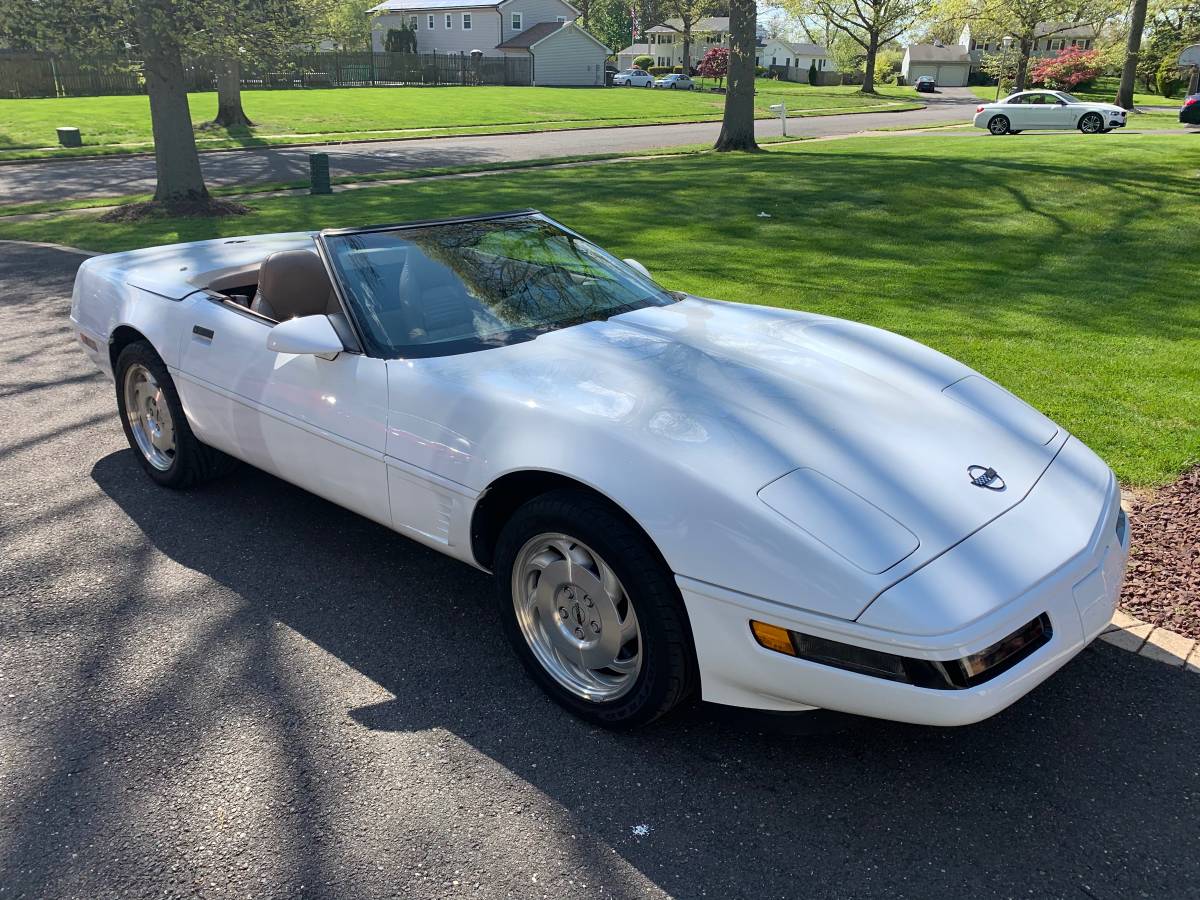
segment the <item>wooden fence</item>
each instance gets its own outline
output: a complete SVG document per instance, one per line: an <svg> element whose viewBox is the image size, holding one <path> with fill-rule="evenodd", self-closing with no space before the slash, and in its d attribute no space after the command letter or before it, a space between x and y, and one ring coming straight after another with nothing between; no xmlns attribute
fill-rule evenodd
<svg viewBox="0 0 1200 900"><path fill-rule="evenodd" d="M267 62L251 63L242 65L241 78L242 87L289 89L323 87L486 85L529 85L531 81L531 60L527 57L483 57L477 60L466 54L357 52L322 51L296 54ZM34 54L1 54L0 59L0 97L15 98L144 94L145 84L139 60L103 59L78 60ZM184 62L186 84L188 91L214 91L219 59L197 59Z"/></svg>

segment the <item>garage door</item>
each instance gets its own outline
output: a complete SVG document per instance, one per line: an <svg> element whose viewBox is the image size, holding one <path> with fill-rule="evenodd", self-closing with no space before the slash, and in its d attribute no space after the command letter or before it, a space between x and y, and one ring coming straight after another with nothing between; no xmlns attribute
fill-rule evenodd
<svg viewBox="0 0 1200 900"><path fill-rule="evenodd" d="M920 77L928 75L937 78L937 67L933 65L921 64L911 64L908 73L909 84L914 83Z"/></svg>
<svg viewBox="0 0 1200 900"><path fill-rule="evenodd" d="M966 65L957 64L938 66L939 70L936 76L938 86L949 87L966 86L969 67Z"/></svg>

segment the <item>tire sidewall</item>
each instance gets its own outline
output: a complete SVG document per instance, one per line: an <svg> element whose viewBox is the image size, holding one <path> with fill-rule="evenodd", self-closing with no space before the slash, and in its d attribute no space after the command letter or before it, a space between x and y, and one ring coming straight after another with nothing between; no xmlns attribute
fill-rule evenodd
<svg viewBox="0 0 1200 900"><path fill-rule="evenodd" d="M141 467L151 479L162 486L175 487L187 483L190 477L189 466L194 463L189 457L189 450L194 438L191 434L177 391L165 365L148 342L138 341L125 347L118 356L115 373L118 410L125 435ZM159 470L149 462L138 446L130 425L125 402L125 381L128 370L135 364L143 365L154 377L167 403L175 433L176 452L169 469Z"/></svg>
<svg viewBox="0 0 1200 900"><path fill-rule="evenodd" d="M1092 134L1101 133L1103 126L1103 119L1098 114L1089 112L1083 116L1080 120L1079 126L1080 130L1086 134ZM1085 124L1089 122L1095 122L1099 124L1089 131Z"/></svg>
<svg viewBox="0 0 1200 900"><path fill-rule="evenodd" d="M616 513L599 514L587 494L565 491L540 496L517 511L504 528L497 544L494 561L497 601L505 633L528 673L556 702L578 716L609 728L634 728L658 717L669 708L671 655L663 606L667 603L682 620L690 648L686 664L694 669L694 658L682 600L669 570L637 529ZM613 701L593 702L578 698L563 687L538 663L516 619L512 589L512 571L517 555L529 539L540 533L564 533L582 542L601 556L617 575L636 613L641 632L642 666L633 689ZM564 512L574 495L588 499L587 514L574 516ZM628 542L633 539L642 545L631 555Z"/></svg>
<svg viewBox="0 0 1200 900"><path fill-rule="evenodd" d="M990 133L997 136L1007 134L1011 129L1011 125L1006 116L998 115L988 121L988 129ZM997 122L1003 122L1004 126L1002 130L998 131L994 130L992 126Z"/></svg>

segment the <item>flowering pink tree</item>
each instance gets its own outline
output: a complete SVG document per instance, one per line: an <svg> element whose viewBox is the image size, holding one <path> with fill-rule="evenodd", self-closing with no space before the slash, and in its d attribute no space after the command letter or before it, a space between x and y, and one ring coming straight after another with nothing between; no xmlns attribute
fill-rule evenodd
<svg viewBox="0 0 1200 900"><path fill-rule="evenodd" d="M714 47L709 49L698 65L698 72L701 76L717 80L720 85L728 73L730 52L728 48L722 47Z"/></svg>
<svg viewBox="0 0 1200 900"><path fill-rule="evenodd" d="M1102 73L1103 67L1098 50L1086 50L1076 47L1067 47L1055 57L1041 61L1031 70L1030 77L1032 82L1053 89L1070 90L1080 84L1092 81Z"/></svg>

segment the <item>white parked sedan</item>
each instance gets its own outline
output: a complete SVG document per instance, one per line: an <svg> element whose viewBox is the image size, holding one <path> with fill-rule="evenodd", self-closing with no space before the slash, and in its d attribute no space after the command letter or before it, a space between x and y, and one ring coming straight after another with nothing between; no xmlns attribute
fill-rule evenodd
<svg viewBox="0 0 1200 900"><path fill-rule="evenodd" d="M973 122L976 127L985 128L994 135L1015 134L1025 130L1079 130L1087 134L1104 133L1126 125L1126 110L1113 104L1085 102L1065 92L1046 90L1016 92L998 103L978 105Z"/></svg>
<svg viewBox="0 0 1200 900"><path fill-rule="evenodd" d="M633 68L617 73L613 78L613 86L638 87L652 87L654 83L654 78L647 72L641 69Z"/></svg>
<svg viewBox="0 0 1200 900"><path fill-rule="evenodd" d="M712 702L779 711L825 708L909 722L949 725L972 723L1007 707L1067 662L1107 626L1123 578L1129 537L1113 472L1079 440L987 378L925 346L876 328L804 312L717 301L665 290L634 260L622 261L534 210L385 227L267 235L156 247L88 259L77 274L70 316L84 352L114 381L121 421L140 466L162 487L188 488L243 460L495 576L506 636L535 680L559 703L594 722L617 727L649 722L696 692Z"/></svg>

